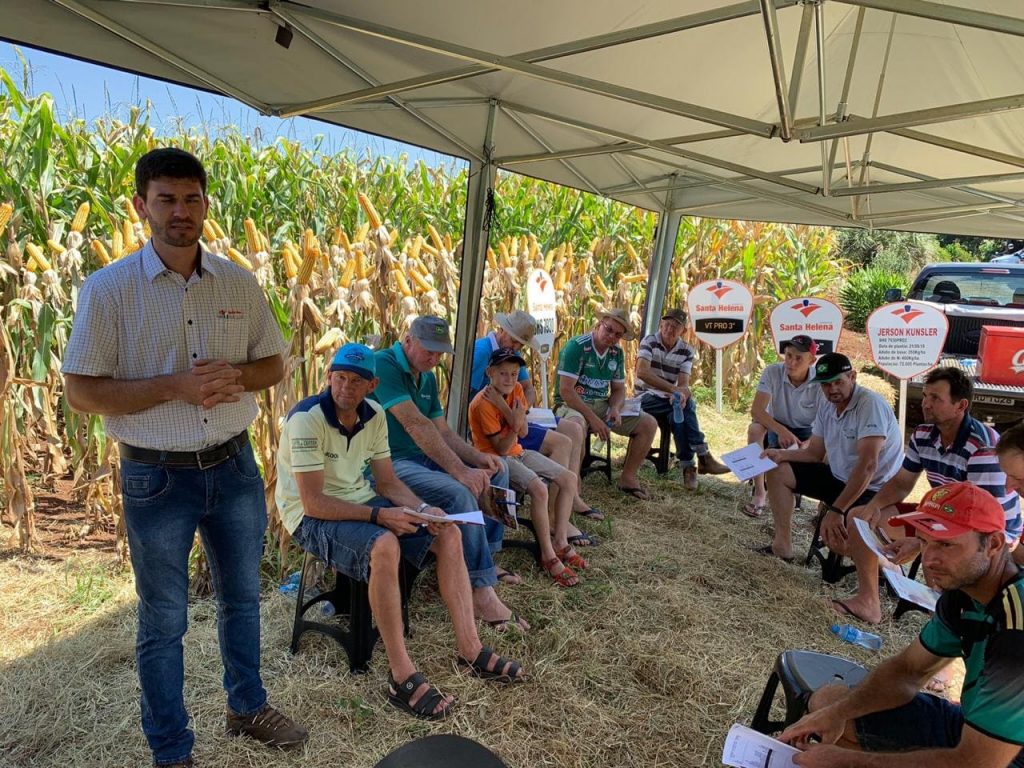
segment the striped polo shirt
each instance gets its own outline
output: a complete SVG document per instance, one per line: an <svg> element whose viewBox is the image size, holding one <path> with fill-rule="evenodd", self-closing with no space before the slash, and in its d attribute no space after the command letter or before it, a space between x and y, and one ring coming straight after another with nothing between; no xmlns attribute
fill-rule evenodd
<svg viewBox="0 0 1024 768"><path fill-rule="evenodd" d="M905 454L903 469L916 474L924 471L931 487L962 481L970 482L988 491L1002 504L1006 518L1006 536L1009 542L1021 536L1022 521L1018 495L1014 492L1007 492L1005 486L1006 479L993 452L1000 436L994 429L966 414L955 439L948 449L944 448L938 427L932 424L920 424L910 439Z"/></svg>
<svg viewBox="0 0 1024 768"><path fill-rule="evenodd" d="M665 347L658 334L652 334L645 337L641 342L638 353L638 358L648 360L652 372L674 386L680 373L690 375L695 355L694 349L680 338L670 350ZM664 398L669 397L667 393L649 386L637 377L634 390L639 393L647 393Z"/></svg>

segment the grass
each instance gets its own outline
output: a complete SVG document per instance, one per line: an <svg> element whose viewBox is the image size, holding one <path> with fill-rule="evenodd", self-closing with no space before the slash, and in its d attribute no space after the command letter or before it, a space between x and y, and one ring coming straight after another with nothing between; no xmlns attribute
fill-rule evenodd
<svg viewBox="0 0 1024 768"><path fill-rule="evenodd" d="M404 741L430 733L452 732L475 738L497 752L511 768L609 766L718 766L724 735L732 722L749 722L776 655L787 647L813 649L871 663L880 655L839 642L828 630L834 619L825 601L830 594L847 594L853 583L825 586L816 571L753 555L749 548L769 541L768 524L738 514L748 489L731 478L702 478L699 491L684 494L675 472L658 479L648 467L642 477L656 497L648 504L635 504L594 474L585 481L585 498L614 515L614 526L587 526L613 538L585 553L591 563L579 588L559 591L517 551L501 555L501 563L528 573L523 586L500 588L504 599L533 623L530 634L502 636L482 629L484 641L526 664L535 678L527 685L503 689L466 676L456 670L450 624L438 599L431 571L422 577L412 598L410 652L426 676L460 701L454 718L438 725L416 721L388 705L383 695L387 668L379 646L368 675L350 676L342 649L317 636L306 636L297 656L288 653L294 603L274 589L263 600L263 674L272 700L311 728L310 744L299 754L282 753L222 735L224 702L213 601L193 601L186 644L186 699L197 734L195 757L199 766L369 767ZM10 767L149 765L150 757L140 730L134 662L134 598L130 572L111 571L104 562L81 560L66 564L12 554L0 560L0 750ZM701 407L702 425L716 454L742 444L746 415ZM921 613L879 626L886 655L903 647L924 623ZM796 519L797 547L808 545L809 501ZM893 604L883 599L884 613L891 617Z"/></svg>

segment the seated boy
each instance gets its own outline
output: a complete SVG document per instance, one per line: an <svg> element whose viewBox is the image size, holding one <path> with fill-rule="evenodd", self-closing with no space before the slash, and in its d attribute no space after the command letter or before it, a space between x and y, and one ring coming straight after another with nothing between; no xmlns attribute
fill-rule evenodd
<svg viewBox="0 0 1024 768"><path fill-rule="evenodd" d="M478 451L508 457L510 484L518 493L526 492L531 498L532 520L541 554L542 566L560 587L572 587L579 582L572 568L585 569L588 563L567 543L568 523L578 482L574 473L534 450L525 450L517 441L527 433L527 407L523 388L516 378L524 361L512 348L499 348L491 354L486 371L489 384L474 397L469 407L469 422L475 447ZM554 506L554 523L553 542L548 512L548 491L544 478L554 483L557 490Z"/></svg>

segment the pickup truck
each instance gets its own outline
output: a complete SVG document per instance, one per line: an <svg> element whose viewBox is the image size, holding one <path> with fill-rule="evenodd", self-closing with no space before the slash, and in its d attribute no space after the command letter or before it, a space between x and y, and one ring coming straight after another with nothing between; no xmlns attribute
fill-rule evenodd
<svg viewBox="0 0 1024 768"><path fill-rule="evenodd" d="M943 263L925 266L915 279L906 298L896 288L886 293L886 301L899 301L905 298L931 304L943 310L949 322L949 332L938 365L956 365L973 377L975 388L971 414L981 420L992 424L1000 432L1024 418L1024 387L985 383L978 380L978 353L982 326L1003 326L1024 327L1024 264L958 263ZM921 404L923 375L908 381L907 423L909 428L923 421Z"/></svg>

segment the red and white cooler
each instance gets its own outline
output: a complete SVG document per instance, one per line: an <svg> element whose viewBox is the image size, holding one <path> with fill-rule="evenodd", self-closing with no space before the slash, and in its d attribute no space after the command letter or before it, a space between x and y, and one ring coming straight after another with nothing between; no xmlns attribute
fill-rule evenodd
<svg viewBox="0 0 1024 768"><path fill-rule="evenodd" d="M1024 328L997 326L982 326L979 349L978 379L983 383L1024 387Z"/></svg>

